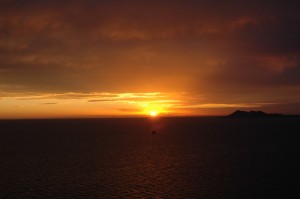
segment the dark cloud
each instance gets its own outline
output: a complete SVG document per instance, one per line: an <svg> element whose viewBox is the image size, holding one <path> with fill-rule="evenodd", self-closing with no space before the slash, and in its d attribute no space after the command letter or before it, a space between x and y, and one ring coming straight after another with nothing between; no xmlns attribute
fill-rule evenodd
<svg viewBox="0 0 300 199"><path fill-rule="evenodd" d="M216 96L221 96L224 101L232 100L231 95L246 95L250 98L260 98L262 92L272 89L274 98L291 86L300 90L299 78L300 54L300 26L299 1L239 1L235 0L223 1L185 1L181 0L141 1L102 0L74 1L1 0L0 6L0 89L4 92L17 93L21 92L54 93L79 92L83 93L94 92L111 92L178 91L188 91L210 96L207 100L217 101ZM291 92L287 98L293 98Z"/></svg>
<svg viewBox="0 0 300 199"><path fill-rule="evenodd" d="M50 103L43 103L40 105L54 105L58 103L56 103L48 102Z"/></svg>
<svg viewBox="0 0 300 199"><path fill-rule="evenodd" d="M263 19L260 21L252 21L246 22L233 30L231 37L232 43L236 46L236 50L258 55L265 54L271 54L276 55L292 53L296 53L300 51L300 42L299 38L300 32L300 18L293 18L291 17L287 18L275 18Z"/></svg>
<svg viewBox="0 0 300 199"><path fill-rule="evenodd" d="M297 65L294 67L290 68L286 70L282 73L278 74L274 79L275 79L275 83L277 83L279 85L299 86L300 84L300 56L298 57L297 58Z"/></svg>

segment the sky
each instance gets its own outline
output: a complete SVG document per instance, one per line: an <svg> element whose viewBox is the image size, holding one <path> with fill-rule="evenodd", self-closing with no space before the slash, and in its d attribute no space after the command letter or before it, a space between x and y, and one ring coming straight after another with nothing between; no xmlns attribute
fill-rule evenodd
<svg viewBox="0 0 300 199"><path fill-rule="evenodd" d="M0 0L0 118L104 117L135 116L148 115L154 111L163 116L192 115L225 115L235 110L260 110L273 113L300 114L300 2L288 0L243 1L233 0L224 1L206 0L73 0Z"/></svg>

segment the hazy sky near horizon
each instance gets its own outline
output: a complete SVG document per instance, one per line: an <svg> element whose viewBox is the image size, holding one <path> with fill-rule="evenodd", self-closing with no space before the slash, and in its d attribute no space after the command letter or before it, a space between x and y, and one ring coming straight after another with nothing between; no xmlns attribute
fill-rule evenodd
<svg viewBox="0 0 300 199"><path fill-rule="evenodd" d="M251 109L292 114L300 113L300 2L296 0L239 1L235 0L224 1L206 0L142 0L71 0L60 1L54 0L0 0L0 118L96 116L141 115L153 110L168 115L216 115L225 114L236 109Z"/></svg>

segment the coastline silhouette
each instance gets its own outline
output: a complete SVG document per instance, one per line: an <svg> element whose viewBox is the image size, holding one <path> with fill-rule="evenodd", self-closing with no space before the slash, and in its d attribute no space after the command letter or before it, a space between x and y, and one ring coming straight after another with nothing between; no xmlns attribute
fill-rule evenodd
<svg viewBox="0 0 300 199"><path fill-rule="evenodd" d="M234 112L227 116L225 117L230 118L280 118L287 117L287 116L282 114L276 113L266 113L262 111L244 111L238 110Z"/></svg>

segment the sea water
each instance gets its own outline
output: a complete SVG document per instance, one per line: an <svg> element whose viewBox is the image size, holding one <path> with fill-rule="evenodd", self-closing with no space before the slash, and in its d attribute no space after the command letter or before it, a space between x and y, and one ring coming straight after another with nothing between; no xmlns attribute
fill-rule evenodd
<svg viewBox="0 0 300 199"><path fill-rule="evenodd" d="M0 198L140 198L295 198L299 189L299 180L295 174L299 169L299 145L300 119L285 118L253 119L233 119L217 117L176 117L170 118L75 119L45 120L6 120L0 121ZM151 133L156 130L156 134Z"/></svg>

